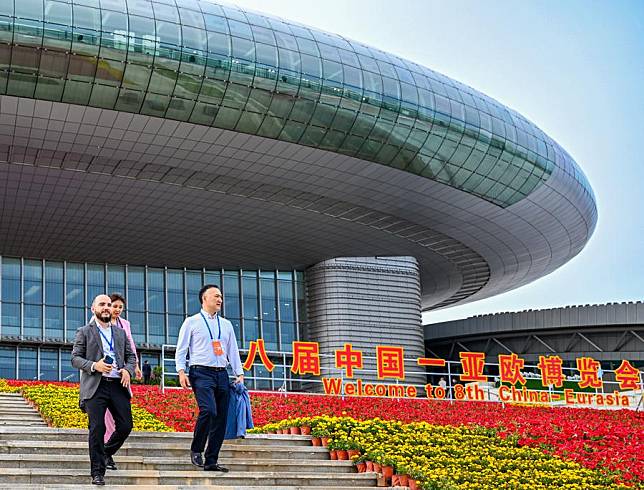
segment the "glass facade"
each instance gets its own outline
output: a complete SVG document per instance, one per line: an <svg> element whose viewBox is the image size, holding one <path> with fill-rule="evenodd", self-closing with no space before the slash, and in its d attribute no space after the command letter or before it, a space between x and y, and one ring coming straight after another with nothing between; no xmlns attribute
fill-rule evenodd
<svg viewBox="0 0 644 490"><path fill-rule="evenodd" d="M527 119L473 89L425 67L356 42L294 23L230 6L195 0L6 0L0 3L0 93L156 116L267 137L331 151L398 168L464 190L504 207L523 199L549 177L556 165L572 175L593 194L583 174L565 151Z"/></svg>
<svg viewBox="0 0 644 490"><path fill-rule="evenodd" d="M304 275L301 271L213 270L209 269L193 270L123 265L79 263L8 257L0 257L0 378L55 379L78 380L78 372L70 366L71 347L77 328L87 323L91 315L91 302L97 294L117 292L125 295L127 303L123 316L130 321L134 338L143 359L148 359L154 367L159 364L161 344L175 345L180 327L186 316L199 312L198 290L206 283L220 285L224 296L222 314L233 323L240 349L247 350L250 341L264 337L268 352L290 352L305 319Z"/></svg>

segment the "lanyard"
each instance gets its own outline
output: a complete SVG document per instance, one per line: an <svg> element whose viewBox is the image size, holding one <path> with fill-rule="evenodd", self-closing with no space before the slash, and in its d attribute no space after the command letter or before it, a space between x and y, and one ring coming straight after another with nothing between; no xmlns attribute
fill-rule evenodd
<svg viewBox="0 0 644 490"><path fill-rule="evenodd" d="M210 327L205 317L201 311L200 313L205 323L211 338L211 340L215 340L210 329ZM216 315L218 326L218 341L221 337L221 331L220 320L218 314Z"/></svg>
<svg viewBox="0 0 644 490"><path fill-rule="evenodd" d="M124 328L120 320L121 319L117 317L116 322L117 326L121 328L121 329L125 329Z"/></svg>
<svg viewBox="0 0 644 490"><path fill-rule="evenodd" d="M107 336L103 333L102 329L97 325L97 326L99 333L108 344L110 349L110 352L114 353L113 344L113 334L112 332L111 339L108 340Z"/></svg>

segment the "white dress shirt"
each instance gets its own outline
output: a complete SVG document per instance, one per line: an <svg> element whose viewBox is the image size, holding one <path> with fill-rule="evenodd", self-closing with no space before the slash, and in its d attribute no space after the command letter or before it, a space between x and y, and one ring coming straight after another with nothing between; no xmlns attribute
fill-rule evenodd
<svg viewBox="0 0 644 490"><path fill-rule="evenodd" d="M190 354L190 366L196 365L215 367L226 367L229 362L234 374L238 376L244 374L232 322L216 314L212 316L202 309L198 314L188 317L183 323L179 332L175 357L176 370L186 370L186 361L188 350ZM212 344L212 340L219 340L223 351L223 355L215 355ZM210 330L206 327L206 321Z"/></svg>

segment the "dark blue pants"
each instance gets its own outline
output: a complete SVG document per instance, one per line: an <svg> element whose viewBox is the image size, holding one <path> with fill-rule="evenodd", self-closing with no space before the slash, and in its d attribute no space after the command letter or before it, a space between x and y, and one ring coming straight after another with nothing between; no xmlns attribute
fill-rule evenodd
<svg viewBox="0 0 644 490"><path fill-rule="evenodd" d="M208 445L204 455L204 465L217 464L218 456L225 436L226 428L229 397L229 378L226 370L217 371L197 366L189 369L189 378L199 409L199 414L195 427L191 450L199 453L203 452L207 441Z"/></svg>

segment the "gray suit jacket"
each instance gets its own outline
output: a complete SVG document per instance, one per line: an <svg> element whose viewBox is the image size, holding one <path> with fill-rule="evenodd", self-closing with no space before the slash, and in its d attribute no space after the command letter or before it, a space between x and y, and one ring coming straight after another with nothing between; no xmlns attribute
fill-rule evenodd
<svg viewBox="0 0 644 490"><path fill-rule="evenodd" d="M71 362L72 366L83 371L80 381L80 399L85 400L93 397L101 380L102 374L96 371L92 373L91 368L92 364L104 357L101 339L96 322L92 322L82 327L77 330L73 347ZM116 327L112 327L115 356L115 360L119 369L124 368L129 372L133 380L134 376L136 357L123 329Z"/></svg>

